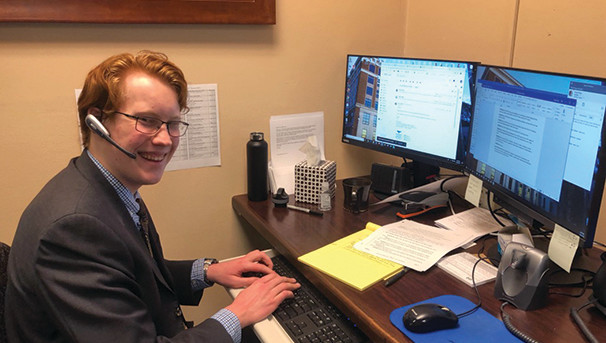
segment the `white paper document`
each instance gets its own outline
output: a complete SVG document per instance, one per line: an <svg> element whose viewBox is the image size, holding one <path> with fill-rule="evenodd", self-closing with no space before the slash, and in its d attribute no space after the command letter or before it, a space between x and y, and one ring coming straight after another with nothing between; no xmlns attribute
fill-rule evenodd
<svg viewBox="0 0 606 343"><path fill-rule="evenodd" d="M403 220L398 222L383 226L371 234L365 239L354 245L354 248L403 265L420 272L424 272L432 266L442 257L450 251L460 246L471 239L471 234L452 231L414 222L410 220Z"/></svg>
<svg viewBox="0 0 606 343"><path fill-rule="evenodd" d="M270 147L271 161L269 170L270 174L270 183L272 194L279 188L284 188L287 194L294 194L294 166L298 163L306 159L306 154L299 150L307 141L308 137L315 136L317 140L321 160L325 160L324 147L324 116L323 112L313 112L307 113L272 116L270 118Z"/></svg>
<svg viewBox="0 0 606 343"><path fill-rule="evenodd" d="M498 269L492 265L485 262L480 262L476 265L475 272L473 268L479 258L467 252L462 252L457 254L447 256L442 258L438 263L438 267L442 269L468 285L468 286L473 287L473 281L475 281L476 286L495 280L497 275ZM473 280L472 277L472 271L473 273Z"/></svg>
<svg viewBox="0 0 606 343"><path fill-rule="evenodd" d="M464 243L466 244L492 232L496 232L502 228L500 224L498 224L487 209L477 207L440 219L435 221L435 224L439 227L455 231L459 233L467 235L471 237L470 241ZM512 221L503 218L499 219L507 225L514 225Z"/></svg>
<svg viewBox="0 0 606 343"><path fill-rule="evenodd" d="M188 106L190 110L185 116L184 121L188 122L189 126L186 134L180 138L179 145L166 169L168 171L173 170L211 166L221 166L218 105L217 84L196 84L188 86Z"/></svg>

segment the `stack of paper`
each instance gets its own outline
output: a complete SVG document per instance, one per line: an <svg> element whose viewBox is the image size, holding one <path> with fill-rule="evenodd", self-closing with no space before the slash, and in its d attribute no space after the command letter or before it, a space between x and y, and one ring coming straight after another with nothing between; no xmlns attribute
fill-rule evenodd
<svg viewBox="0 0 606 343"><path fill-rule="evenodd" d="M382 227L378 229L362 241L358 242L354 247L359 250L406 266L420 272L424 272L432 266L442 257L450 251L470 241L472 236L467 233L461 233L436 227L418 223L410 220L403 220Z"/></svg>
<svg viewBox="0 0 606 343"><path fill-rule="evenodd" d="M498 269L490 264L483 262L479 262L476 266L475 271L473 268L476 262L480 259L469 253L463 252L461 253L444 257L438 262L438 266L461 281L467 284L468 286L473 287L473 282L474 280L477 287L478 286L496 279ZM473 281L472 279L472 271L473 273Z"/></svg>
<svg viewBox="0 0 606 343"><path fill-rule="evenodd" d="M449 252L472 242L478 238L491 232L499 230L500 226L496 223L487 210L480 208L476 208L436 221L437 227L422 224L409 220L404 220L384 226L374 232L367 238L357 243L354 247L359 250L406 266L421 272L425 271L435 264L441 258Z"/></svg>
<svg viewBox="0 0 606 343"><path fill-rule="evenodd" d="M474 237L473 240L492 232L496 232L502 228L500 224L492 217L489 210L478 207L470 209L435 221L436 226L455 231L468 233ZM512 221L502 218L500 220L506 224L504 225L514 225Z"/></svg>

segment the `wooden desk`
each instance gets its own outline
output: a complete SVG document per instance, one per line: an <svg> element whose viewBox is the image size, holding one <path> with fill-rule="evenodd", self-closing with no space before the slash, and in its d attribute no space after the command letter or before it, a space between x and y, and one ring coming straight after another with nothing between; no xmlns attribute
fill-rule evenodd
<svg viewBox="0 0 606 343"><path fill-rule="evenodd" d="M270 200L259 202L250 202L245 194L234 196L232 202L233 209L276 249L297 268L328 298L363 330L373 342L402 342L410 340L391 323L388 315L396 308L446 294L452 294L464 297L475 303L479 301L473 289L435 266L423 273L412 271L388 288L379 283L362 292L357 290L297 261L297 257L323 246L363 228L368 221L383 225L396 221L397 207L387 204L375 206L365 213L353 214L344 211L342 189L338 187L332 210L324 213L322 217L283 208L276 208ZM515 326L522 331L543 342L581 342L585 339L569 316L569 307L579 307L586 302L591 290L579 298L550 294L547 307L532 311L522 311L508 305L505 309ZM581 310L580 315L597 339L606 342L605 317L593 307ZM479 287L483 309L500 319L500 301L493 297L494 281ZM596 271L600 264L599 259L600 250L594 248L587 251L591 270ZM450 214L446 209L419 217L419 221L431 224L435 219ZM580 289L558 290L566 292L578 293ZM314 207L306 204L297 205Z"/></svg>

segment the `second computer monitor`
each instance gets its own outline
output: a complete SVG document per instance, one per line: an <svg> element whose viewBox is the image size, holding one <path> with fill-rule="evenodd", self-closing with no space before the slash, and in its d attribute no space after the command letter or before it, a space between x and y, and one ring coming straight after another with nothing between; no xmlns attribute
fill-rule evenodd
<svg viewBox="0 0 606 343"><path fill-rule="evenodd" d="M606 106L606 80L595 78L491 66L479 66L475 86L474 106L469 150L467 156L467 167L471 173L481 178L487 188L493 191L503 201L507 208L552 228L557 224L582 237L584 246L590 246L594 236L602 196L606 161L603 146L605 136L604 121Z"/></svg>

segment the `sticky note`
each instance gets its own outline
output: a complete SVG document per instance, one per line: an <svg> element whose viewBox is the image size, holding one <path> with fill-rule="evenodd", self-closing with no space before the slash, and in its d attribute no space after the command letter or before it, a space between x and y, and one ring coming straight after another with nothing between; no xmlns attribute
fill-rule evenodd
<svg viewBox="0 0 606 343"><path fill-rule="evenodd" d="M465 194L465 199L472 204L477 207L479 206L481 194L482 194L482 189L483 185L482 180L473 175L469 175L468 182Z"/></svg>
<svg viewBox="0 0 606 343"><path fill-rule="evenodd" d="M556 224L550 242L548 250L548 255L551 260L569 273L576 252L579 244L579 237L562 227Z"/></svg>

